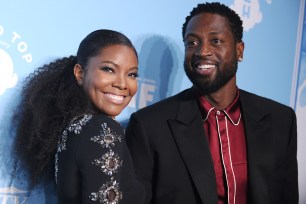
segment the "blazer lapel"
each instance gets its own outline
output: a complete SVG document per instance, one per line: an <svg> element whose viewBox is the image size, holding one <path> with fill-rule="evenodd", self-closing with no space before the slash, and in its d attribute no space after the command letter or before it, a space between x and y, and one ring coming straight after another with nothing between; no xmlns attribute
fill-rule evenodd
<svg viewBox="0 0 306 204"><path fill-rule="evenodd" d="M178 148L185 165L188 170L203 203L211 203L209 204L217 203L217 197L215 175L214 170L213 163L210 152L209 147L204 131L203 123L199 109L196 101L194 97L189 92L189 96L181 102L180 106L176 120L170 120L168 121Z"/></svg>
<svg viewBox="0 0 306 204"><path fill-rule="evenodd" d="M250 98L248 94L242 91L240 93L240 98L242 110L243 119L245 128L247 148L248 166L248 181L249 191L248 200L252 203L265 203L269 202L269 179L272 178L272 166L274 158L273 151L273 144L274 136L270 132L270 115L269 111L264 109L266 108L261 105L256 103L256 98Z"/></svg>

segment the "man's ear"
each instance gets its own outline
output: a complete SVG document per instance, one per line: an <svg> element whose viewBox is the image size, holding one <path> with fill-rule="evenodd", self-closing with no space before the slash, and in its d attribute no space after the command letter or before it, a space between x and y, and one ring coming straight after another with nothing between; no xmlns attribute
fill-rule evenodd
<svg viewBox="0 0 306 204"><path fill-rule="evenodd" d="M81 65L80 64L76 64L74 67L74 75L77 81L80 86L83 84L84 72L84 71Z"/></svg>
<svg viewBox="0 0 306 204"><path fill-rule="evenodd" d="M244 42L242 40L240 43L239 41L236 45L237 59L240 63L243 59L244 46Z"/></svg>

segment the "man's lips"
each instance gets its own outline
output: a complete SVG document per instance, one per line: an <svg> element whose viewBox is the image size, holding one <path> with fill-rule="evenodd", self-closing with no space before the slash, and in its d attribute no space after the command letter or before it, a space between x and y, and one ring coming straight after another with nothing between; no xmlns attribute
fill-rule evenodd
<svg viewBox="0 0 306 204"><path fill-rule="evenodd" d="M204 70L213 69L217 66L210 64L199 64L194 67L197 69Z"/></svg>
<svg viewBox="0 0 306 204"><path fill-rule="evenodd" d="M196 65L195 63L193 67L195 71L199 74L204 75L208 75L210 74L215 70L216 66L217 65L206 63L197 63Z"/></svg>

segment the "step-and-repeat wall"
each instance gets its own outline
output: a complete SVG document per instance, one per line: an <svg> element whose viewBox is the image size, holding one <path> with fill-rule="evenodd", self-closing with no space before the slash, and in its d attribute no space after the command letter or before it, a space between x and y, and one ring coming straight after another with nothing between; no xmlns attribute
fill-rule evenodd
<svg viewBox="0 0 306 204"><path fill-rule="evenodd" d="M194 6L202 1L188 0L183 1L169 0L142 1L138 0L122 1L117 0L109 1L94 0L86 1L36 1L32 0L24 1L2 1L0 8L0 204L27 204L56 203L53 188L48 185L35 189L31 193L26 189L27 181L22 173L18 173L11 182L12 160L10 154L10 149L14 135L14 127L10 126L10 117L15 106L18 101L22 83L25 77L36 68L57 58L75 54L80 41L91 31L102 28L117 30L127 35L133 42L139 54L139 66L140 70L139 85L139 91L127 108L117 119L123 123L127 121L132 112L179 92L191 85L184 73L183 68L184 49L182 39L181 29L186 17ZM299 150L298 155L300 172L306 172L305 151L305 147L306 102L306 39L304 29L304 0L221 0L220 2L232 7L244 19L244 36L245 46L244 61L239 63L238 74L238 84L240 88L275 100L295 108L297 112L299 129ZM306 177L300 173L300 185L301 203L306 202Z"/></svg>

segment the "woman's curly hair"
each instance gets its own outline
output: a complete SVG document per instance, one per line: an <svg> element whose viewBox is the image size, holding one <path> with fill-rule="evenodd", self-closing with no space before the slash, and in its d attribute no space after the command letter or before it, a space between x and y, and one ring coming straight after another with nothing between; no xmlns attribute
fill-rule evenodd
<svg viewBox="0 0 306 204"><path fill-rule="evenodd" d="M85 112L87 112L90 106L88 99L81 87L79 87L73 73L73 69L76 62L76 57L70 56L71 57L59 59L54 62L43 66L39 68L26 79L26 82L21 94L21 101L14 114L14 120L17 124L15 143L14 149L15 153L19 158L22 163L22 167L29 173L31 186L38 181L37 179L47 174L52 175L52 165L57 144L57 139L63 130L69 123L72 118Z"/></svg>
<svg viewBox="0 0 306 204"><path fill-rule="evenodd" d="M21 95L21 100L14 113L13 121L16 126L16 137L14 141L13 153L14 153L17 164L20 160L19 166L28 174L30 189L41 182L43 178L54 179L54 160L58 138L73 119L85 113L93 112L94 108L83 88L79 86L74 74L74 67L76 63L80 64L86 73L86 66L89 59L99 54L102 49L108 46L119 44L129 46L137 53L129 39L121 33L109 30L98 30L91 33L81 42L76 56L71 56L56 60L37 69L27 77ZM15 170L18 168L16 164Z"/></svg>

